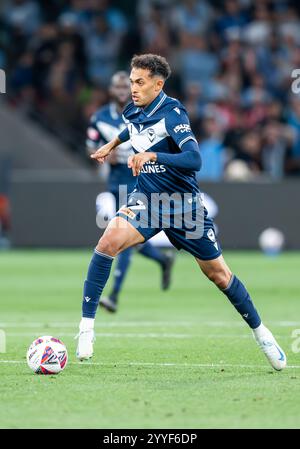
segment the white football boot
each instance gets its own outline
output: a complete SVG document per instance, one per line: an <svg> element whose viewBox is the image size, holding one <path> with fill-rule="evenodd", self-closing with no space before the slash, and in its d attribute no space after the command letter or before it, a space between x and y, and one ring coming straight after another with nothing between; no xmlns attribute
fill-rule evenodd
<svg viewBox="0 0 300 449"><path fill-rule="evenodd" d="M279 371L285 368L287 361L286 356L284 352L275 339L271 332L265 326L261 324L257 329L253 330L253 335L257 343L265 355L269 362L275 370Z"/></svg>
<svg viewBox="0 0 300 449"><path fill-rule="evenodd" d="M78 338L78 343L76 353L76 357L80 360L86 360L90 359L93 355L93 344L95 340L95 338L94 329L87 329L83 330L80 330L79 334L74 338Z"/></svg>

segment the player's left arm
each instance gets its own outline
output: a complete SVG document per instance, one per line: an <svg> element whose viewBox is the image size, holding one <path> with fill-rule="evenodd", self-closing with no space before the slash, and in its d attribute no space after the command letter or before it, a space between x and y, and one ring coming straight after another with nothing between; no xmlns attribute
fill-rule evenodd
<svg viewBox="0 0 300 449"><path fill-rule="evenodd" d="M201 166L201 159L198 144L190 139L184 143L181 147L181 153L177 154L162 153L148 152L137 154L130 156L128 160L128 167L132 169L134 177L135 176L139 175L142 168L145 163L150 161L155 162L161 164L194 171L200 170Z"/></svg>
<svg viewBox="0 0 300 449"><path fill-rule="evenodd" d="M139 175L143 165L149 161L156 162L163 165L166 165L193 171L198 171L201 167L201 158L198 143L191 129L188 117L184 110L177 109L170 112L166 118L166 128L169 135L181 151L181 152L177 154L148 152L138 154L130 157L128 161L128 167L132 169L134 177L135 176Z"/></svg>

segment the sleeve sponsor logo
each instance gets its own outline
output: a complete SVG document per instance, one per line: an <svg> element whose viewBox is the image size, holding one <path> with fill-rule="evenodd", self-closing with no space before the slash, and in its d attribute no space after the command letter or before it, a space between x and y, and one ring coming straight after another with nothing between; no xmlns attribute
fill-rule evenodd
<svg viewBox="0 0 300 449"><path fill-rule="evenodd" d="M174 131L175 133L182 132L180 133L189 132L191 131L190 125L188 124L181 124L177 125L174 129Z"/></svg>

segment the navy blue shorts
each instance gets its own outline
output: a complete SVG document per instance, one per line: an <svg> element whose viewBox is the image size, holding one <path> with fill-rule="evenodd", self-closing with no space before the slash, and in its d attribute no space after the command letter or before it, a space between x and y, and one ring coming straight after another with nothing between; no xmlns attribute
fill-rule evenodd
<svg viewBox="0 0 300 449"><path fill-rule="evenodd" d="M190 194L183 198L183 194L175 194L179 196L172 201L164 204L160 204L147 194L134 189L132 193L128 195L127 204L121 207L116 215L125 219L134 226L143 237L148 240L162 230L164 231L170 241L178 250L184 249L195 257L204 260L214 260L222 254L220 245L216 238L213 220L207 216L207 211L203 204L202 198L200 193Z"/></svg>

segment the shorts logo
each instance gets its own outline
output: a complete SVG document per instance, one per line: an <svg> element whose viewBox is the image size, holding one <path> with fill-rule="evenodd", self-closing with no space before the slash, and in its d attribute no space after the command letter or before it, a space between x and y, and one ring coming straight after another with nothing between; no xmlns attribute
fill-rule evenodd
<svg viewBox="0 0 300 449"><path fill-rule="evenodd" d="M207 236L212 242L216 242L216 239L215 234L212 228L210 228L207 233Z"/></svg>
<svg viewBox="0 0 300 449"><path fill-rule="evenodd" d="M179 124L181 125L177 125L174 129L174 130L175 133L182 132L180 133L189 132L191 131L190 125L188 124Z"/></svg>
<svg viewBox="0 0 300 449"><path fill-rule="evenodd" d="M152 141L154 140L156 136L155 132L153 128L149 128L147 131L148 139L149 137L150 142L154 142Z"/></svg>

